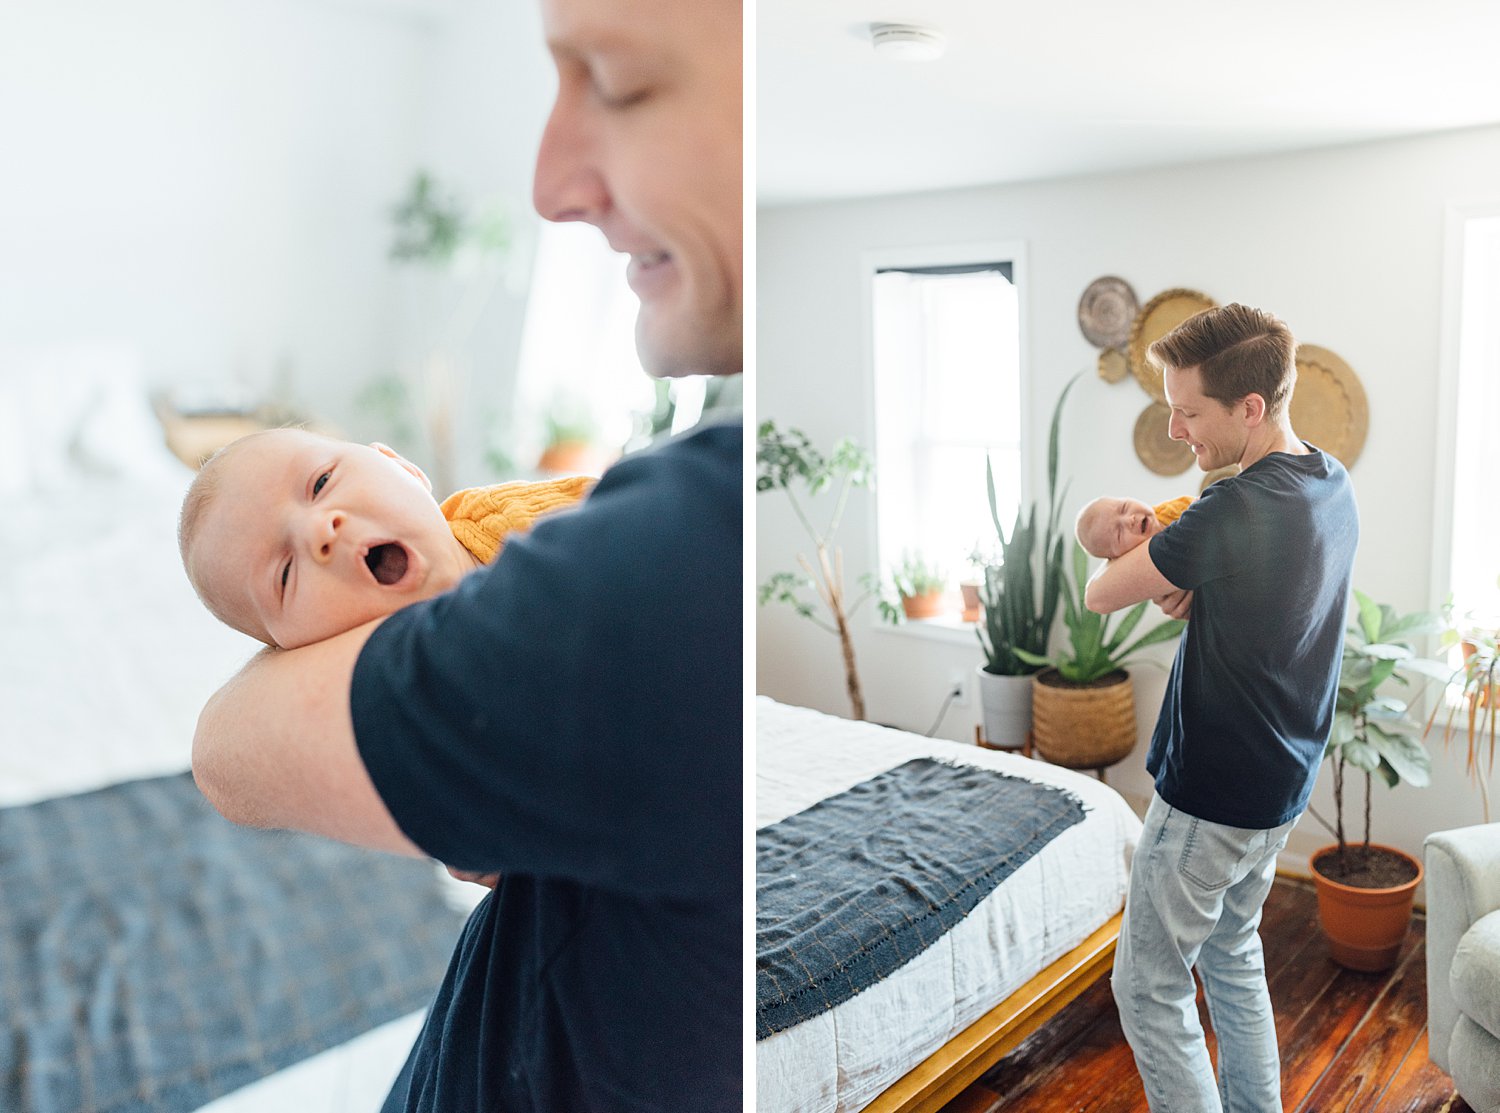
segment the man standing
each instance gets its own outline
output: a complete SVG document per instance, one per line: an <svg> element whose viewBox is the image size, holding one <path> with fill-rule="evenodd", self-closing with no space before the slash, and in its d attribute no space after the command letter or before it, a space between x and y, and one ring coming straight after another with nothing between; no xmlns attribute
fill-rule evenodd
<svg viewBox="0 0 1500 1113"><path fill-rule="evenodd" d="M1279 852L1308 801L1332 726L1358 521L1352 487L1340 462L1296 437L1287 410L1296 376L1294 338L1279 318L1233 303L1195 316L1151 346L1149 357L1163 369L1172 438L1187 442L1203 472L1239 463L1240 475L1210 485L1172 527L1102 568L1086 588L1086 606L1102 614L1152 598L1174 617L1191 617L1177 652L1146 762L1156 784L1134 864L1114 968L1113 990L1151 1108L1160 1113L1280 1110L1280 1064L1258 925ZM1199 971L1219 1049L1217 1087L1195 1004L1194 967Z"/></svg>
<svg viewBox="0 0 1500 1113"><path fill-rule="evenodd" d="M313 646L261 653L208 703L194 739L194 774L207 798L235 822L306 830L361 845L434 858L494 889L471 915L420 1036L385 1105L387 1113L734 1111L741 1108L742 433L738 423L705 428L611 467L580 509L544 522L450 592ZM544 218L592 222L628 260L627 279L642 303L636 336L643 363L656 375L741 371L741 5L729 0L540 0L560 84L538 157L533 200ZM330 525L317 559L359 559L362 540L339 504L338 476L318 488Z"/></svg>

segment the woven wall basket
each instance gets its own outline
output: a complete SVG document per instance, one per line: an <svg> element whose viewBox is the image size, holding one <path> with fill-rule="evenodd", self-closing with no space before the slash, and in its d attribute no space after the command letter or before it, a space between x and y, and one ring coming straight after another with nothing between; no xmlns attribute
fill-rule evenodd
<svg viewBox="0 0 1500 1113"><path fill-rule="evenodd" d="M1094 687L1073 687L1063 680L1057 670L1048 668L1033 678L1033 744L1036 751L1049 762L1073 769L1101 769L1122 759L1132 751L1136 742L1136 726L1133 702L1133 685L1127 671L1121 670L1110 675L1118 682Z"/></svg>

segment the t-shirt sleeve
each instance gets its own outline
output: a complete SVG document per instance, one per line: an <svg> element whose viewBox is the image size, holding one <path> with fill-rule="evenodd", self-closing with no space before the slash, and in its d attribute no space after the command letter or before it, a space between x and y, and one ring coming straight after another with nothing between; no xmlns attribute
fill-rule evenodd
<svg viewBox="0 0 1500 1113"><path fill-rule="evenodd" d="M1153 563L1165 578L1180 589L1195 590L1209 581L1229 576L1235 572L1241 550L1236 544L1236 520L1242 516L1241 497L1231 484L1212 484L1184 510L1178 520L1149 539L1149 552Z"/></svg>
<svg viewBox="0 0 1500 1113"><path fill-rule="evenodd" d="M454 591L394 614L373 633L356 664L350 700L358 748L377 790L402 830L424 851L454 867L566 879L636 893L693 899L740 886L742 702L741 494L739 436L710 431L695 448L675 446L613 467L581 509L545 522L506 545L494 564L470 575Z"/></svg>

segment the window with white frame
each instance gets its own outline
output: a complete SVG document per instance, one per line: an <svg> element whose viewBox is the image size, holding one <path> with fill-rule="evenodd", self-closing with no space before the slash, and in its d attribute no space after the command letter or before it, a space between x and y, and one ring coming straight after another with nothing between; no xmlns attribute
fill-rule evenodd
<svg viewBox="0 0 1500 1113"><path fill-rule="evenodd" d="M1452 421L1451 523L1447 572L1456 617L1472 616L1488 628L1500 627L1500 515L1495 511L1494 480L1500 429L1500 317L1494 310L1500 303L1500 203L1453 211L1449 227L1449 288L1445 377L1453 384L1446 392L1446 417Z"/></svg>
<svg viewBox="0 0 1500 1113"><path fill-rule="evenodd" d="M1022 495L1020 304L1017 280L1019 245L1005 245L966 257L916 262L922 255L908 255L905 263L871 260L871 330L874 383L878 560L884 577L908 554L944 571L950 590L969 573L969 556L978 546L992 550L996 538L986 490L986 458L993 464L998 515L1009 529Z"/></svg>

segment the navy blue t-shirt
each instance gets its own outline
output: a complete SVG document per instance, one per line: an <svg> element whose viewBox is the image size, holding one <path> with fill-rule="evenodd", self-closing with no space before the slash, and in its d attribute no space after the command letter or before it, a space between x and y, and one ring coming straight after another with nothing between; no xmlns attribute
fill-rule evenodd
<svg viewBox="0 0 1500 1113"><path fill-rule="evenodd" d="M423 850L450 866L503 875L470 917L421 1034L384 1110L453 1113L728 1111L741 1108L742 434L738 424L705 428L612 467L582 506L544 520L448 594L395 613L373 632L354 669L351 703L358 748L375 786L400 828Z"/></svg>
<svg viewBox="0 0 1500 1113"><path fill-rule="evenodd" d="M1347 472L1335 458L1315 449L1308 455L1270 453L1234 477L1211 484L1174 524L1149 540L1151 560L1171 584L1195 591L1186 632L1180 641L1147 759L1159 796L1173 807L1204 820L1240 828L1269 829L1299 816L1307 804L1332 726L1358 525L1355 500Z"/></svg>

